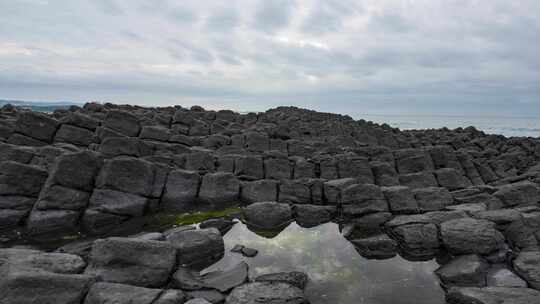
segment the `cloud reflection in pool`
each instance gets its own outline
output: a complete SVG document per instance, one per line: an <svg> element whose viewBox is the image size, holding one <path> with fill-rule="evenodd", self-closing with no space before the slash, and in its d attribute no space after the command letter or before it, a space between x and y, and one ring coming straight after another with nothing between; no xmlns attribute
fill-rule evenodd
<svg viewBox="0 0 540 304"><path fill-rule="evenodd" d="M225 268L242 260L246 261L250 267L250 277L253 278L261 274L285 271L301 271L308 274L310 281L306 289L306 294L312 304L324 304L328 303L355 304L363 303L376 304L444 304L444 294L433 271L439 266L435 261L415 262L408 261L398 256L384 260L369 260L359 255L352 244L341 235L337 223L328 223L312 228L302 228L293 222L274 238L265 238L251 231L243 223L237 223L224 237L226 249L225 257L204 271L208 271ZM236 243L259 250L259 254L253 258L247 258L229 251Z"/></svg>

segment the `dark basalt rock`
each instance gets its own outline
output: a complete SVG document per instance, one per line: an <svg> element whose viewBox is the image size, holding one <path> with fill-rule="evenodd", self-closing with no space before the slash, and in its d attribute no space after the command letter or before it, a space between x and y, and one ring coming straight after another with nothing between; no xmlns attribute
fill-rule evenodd
<svg viewBox="0 0 540 304"><path fill-rule="evenodd" d="M224 252L224 243L220 231L214 228L207 228L209 229L187 230L182 230L173 232L167 235L167 241L171 243L174 247L178 249L178 263L182 266L202 268L211 264L223 256Z"/></svg>
<svg viewBox="0 0 540 304"><path fill-rule="evenodd" d="M251 283L245 284L235 288L228 296L225 303L230 304L248 304L252 303L271 304L305 304L309 303L305 297L301 289L290 284L279 282L255 282Z"/></svg>
<svg viewBox="0 0 540 304"><path fill-rule="evenodd" d="M265 274L256 277L254 281L259 282L280 282L289 284L294 286L300 289L304 290L309 279L305 273L296 271L291 272L285 272Z"/></svg>
<svg viewBox="0 0 540 304"><path fill-rule="evenodd" d="M246 222L253 227L264 229L278 229L285 226L291 222L293 218L293 209L287 204L272 202L258 202L250 205L243 210Z"/></svg>
<svg viewBox="0 0 540 304"><path fill-rule="evenodd" d="M476 255L463 255L455 258L443 266L439 268L436 272L446 286L460 286L464 287L468 286L473 287L482 287L486 286L486 273L488 268L488 264L483 259Z"/></svg>
<svg viewBox="0 0 540 304"><path fill-rule="evenodd" d="M483 220L478 220L470 218L463 218L446 221L441 224L441 235L443 243L451 252L459 254L467 254L471 253L484 254L488 254L503 247L505 238L499 231L495 229L495 223Z"/></svg>

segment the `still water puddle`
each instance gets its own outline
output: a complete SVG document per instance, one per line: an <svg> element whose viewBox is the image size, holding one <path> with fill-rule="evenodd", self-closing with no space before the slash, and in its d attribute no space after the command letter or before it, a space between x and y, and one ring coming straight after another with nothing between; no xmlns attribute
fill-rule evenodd
<svg viewBox="0 0 540 304"><path fill-rule="evenodd" d="M410 262L398 256L384 260L369 260L359 255L352 244L341 235L337 223L328 223L312 228L302 228L294 222L273 238L266 238L258 235L251 231L243 223L237 223L224 237L226 252L222 259L205 270L205 272L220 269L225 269L243 260L250 265L250 278L263 274L284 271L301 271L307 273L310 279L305 293L312 304L363 304L445 304L443 291L434 272L439 265L433 260L422 262ZM258 256L252 258L243 257L241 254L229 252L236 243L259 250Z"/></svg>

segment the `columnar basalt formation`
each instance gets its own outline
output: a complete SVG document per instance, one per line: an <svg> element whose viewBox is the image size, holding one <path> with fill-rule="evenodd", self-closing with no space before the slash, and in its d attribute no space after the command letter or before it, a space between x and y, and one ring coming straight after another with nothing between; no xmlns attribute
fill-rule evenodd
<svg viewBox="0 0 540 304"><path fill-rule="evenodd" d="M246 224L266 229L282 227L292 221L308 228L334 219L341 222L344 234L364 257L387 258L399 254L411 259L429 259L443 254L447 257L438 272L450 303L510 303L540 303L540 154L540 138L512 138L486 134L473 128L404 131L345 116L282 106L262 113L241 114L230 111L207 111L197 105L189 109L178 106L158 108L89 103L82 107L73 107L48 114L10 107L0 108L0 227L4 245L21 238L44 239L78 234L101 236L129 221L153 213L221 209L239 204L250 205L244 209ZM84 252L76 249L69 253L49 253L27 249L0 249L0 299L13 303L180 303L203 295L210 301L232 303L267 303L306 303L302 287L285 280L291 274L279 274L250 282L245 267L239 266L225 272L202 275L197 271L209 256L216 260L223 254L222 223L217 221L198 228L180 226L171 230L128 237L113 237L90 242Z"/></svg>

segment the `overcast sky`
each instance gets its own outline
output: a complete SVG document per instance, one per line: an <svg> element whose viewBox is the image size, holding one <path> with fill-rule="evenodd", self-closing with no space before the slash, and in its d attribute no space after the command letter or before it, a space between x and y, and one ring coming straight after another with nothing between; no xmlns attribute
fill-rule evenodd
<svg viewBox="0 0 540 304"><path fill-rule="evenodd" d="M466 0L355 1L351 0L221 0L123 0L0 0L0 99L93 101L94 100L148 105L199 104L211 109L262 110L279 105L294 105L334 112L385 114L409 113L420 114L428 113L460 115L540 115L540 1L536 0Z"/></svg>

